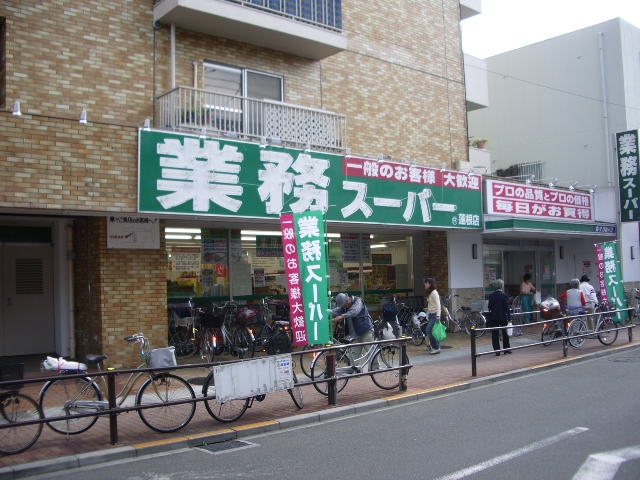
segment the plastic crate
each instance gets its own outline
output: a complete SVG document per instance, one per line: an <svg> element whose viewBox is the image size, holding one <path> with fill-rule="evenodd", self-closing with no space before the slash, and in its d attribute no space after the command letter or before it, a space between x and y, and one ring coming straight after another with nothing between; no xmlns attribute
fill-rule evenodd
<svg viewBox="0 0 640 480"><path fill-rule="evenodd" d="M24 373L24 363L16 363L14 364L4 364L0 365L0 382L6 382L16 380L22 380ZM23 387L23 383L11 383L13 384L4 385L0 388L7 390L18 390Z"/></svg>

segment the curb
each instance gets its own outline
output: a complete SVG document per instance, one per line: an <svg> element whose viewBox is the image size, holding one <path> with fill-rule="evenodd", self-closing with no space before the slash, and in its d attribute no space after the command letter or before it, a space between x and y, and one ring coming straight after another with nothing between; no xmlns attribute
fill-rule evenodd
<svg viewBox="0 0 640 480"><path fill-rule="evenodd" d="M30 476L99 464L117 460L128 459L183 448L190 448L224 442L271 431L283 430L345 417L358 415L395 406L488 385L546 371L551 369L606 356L623 350L640 347L632 344L617 346L604 350L536 365L498 374L407 393L400 393L383 398L310 413L304 413L283 418L250 424L218 431L214 434L206 433L176 437L169 439L137 444L58 458L31 462L13 466L0 468L0 480L24 478Z"/></svg>

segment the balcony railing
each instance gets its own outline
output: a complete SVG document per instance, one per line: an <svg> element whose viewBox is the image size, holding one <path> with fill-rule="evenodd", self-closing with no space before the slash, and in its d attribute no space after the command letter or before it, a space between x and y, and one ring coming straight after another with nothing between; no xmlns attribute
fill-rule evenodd
<svg viewBox="0 0 640 480"><path fill-rule="evenodd" d="M178 87L158 97L157 126L163 129L190 132L201 132L204 127L208 135L217 135L254 141L280 142L285 146L296 148L311 148L324 151L341 152L346 148L346 120L344 116L329 112L283 103L222 94L214 92L185 87Z"/></svg>
<svg viewBox="0 0 640 480"><path fill-rule="evenodd" d="M231 2L241 4L245 6L262 9L268 12L286 16L299 21L312 24L320 27L334 29L338 31L342 31L342 0L226 0Z"/></svg>

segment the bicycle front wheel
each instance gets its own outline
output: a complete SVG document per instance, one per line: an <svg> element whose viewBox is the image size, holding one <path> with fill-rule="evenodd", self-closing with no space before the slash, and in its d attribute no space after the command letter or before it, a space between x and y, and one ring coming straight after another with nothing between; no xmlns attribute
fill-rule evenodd
<svg viewBox="0 0 640 480"><path fill-rule="evenodd" d="M304 401L302 388L298 386L294 386L294 387L287 390L297 408L301 410L304 406ZM297 383L297 377L294 371L293 376L294 383Z"/></svg>
<svg viewBox="0 0 640 480"><path fill-rule="evenodd" d="M541 333L541 342L543 342L544 346L548 346L552 343L551 341L559 336L559 333L561 337L561 333L556 329L554 323L554 322L550 324L544 324Z"/></svg>
<svg viewBox="0 0 640 480"><path fill-rule="evenodd" d="M415 346L419 346L423 344L425 340L425 336L424 334L419 327L417 327L413 326L411 332L412 342Z"/></svg>
<svg viewBox="0 0 640 480"><path fill-rule="evenodd" d="M102 391L90 378L84 378L63 378L47 382L41 391L39 399L43 418L67 416L67 419L47 422L48 426L56 432L67 435L73 435L81 433L87 430L97 422L97 415L100 409L97 402L103 401ZM78 416L80 414L96 413L91 416Z"/></svg>
<svg viewBox="0 0 640 480"><path fill-rule="evenodd" d="M486 332L484 329L486 325L486 320L482 313L476 311L472 311L467 313L466 321L465 325L465 329L468 335L471 335L471 327L475 327L475 334L476 338L482 337Z"/></svg>
<svg viewBox="0 0 640 480"><path fill-rule="evenodd" d="M588 329L584 321L580 318L576 318L571 320L568 327L568 336L572 337L576 335L581 335L587 333ZM585 341L585 337L581 336L575 338L570 338L569 341L570 345L575 348L581 348Z"/></svg>
<svg viewBox="0 0 640 480"><path fill-rule="evenodd" d="M10 392L0 396L0 425L14 425L0 430L0 452L6 454L15 454L26 450L32 446L38 439L42 430L43 424L39 423L27 425L15 425L23 422L41 419L42 417L41 411L36 401L30 397L18 392Z"/></svg>
<svg viewBox="0 0 640 480"><path fill-rule="evenodd" d="M400 367L401 363L401 349L395 345L385 345L374 355L370 363L370 371L381 370ZM378 373L372 373L371 378L375 385L382 389L389 390L399 388L401 371L397 369L395 370L382 371Z"/></svg>
<svg viewBox="0 0 640 480"><path fill-rule="evenodd" d="M599 341L604 345L612 345L617 339L619 330L605 331L606 330L610 330L618 327L617 326L610 316L608 317L603 317L599 324L597 328L597 336Z"/></svg>
<svg viewBox="0 0 640 480"><path fill-rule="evenodd" d="M339 375L336 384L337 393L343 390L348 382L348 378L338 373L341 369L347 369L351 366L345 348L335 351L336 374ZM322 380L328 378L326 374L327 368L327 350L319 353L312 363L311 368L311 380ZM316 390L323 395L328 396L328 382L313 383L313 385Z"/></svg>
<svg viewBox="0 0 640 480"><path fill-rule="evenodd" d="M213 374L210 373L203 386L203 393L205 406L209 414L215 419L220 422L227 423L232 422L240 418L244 413L248 407L250 400L249 398L243 399L234 399L223 402L218 401L215 397L216 394Z"/></svg>
<svg viewBox="0 0 640 480"><path fill-rule="evenodd" d="M154 407L138 410L139 416L146 425L153 430L163 433L175 432L187 425L193 417L195 412L195 401L177 404L166 405L167 403L185 400L195 400L195 394L192 388L186 380L173 374L161 373L149 377L141 387L136 396L136 406L152 406Z"/></svg>
<svg viewBox="0 0 640 480"><path fill-rule="evenodd" d="M299 361L301 369L305 376L311 379L311 365L314 360L320 352L307 353L304 351L318 349L323 347L323 345L307 345L303 347L302 353L299 354Z"/></svg>

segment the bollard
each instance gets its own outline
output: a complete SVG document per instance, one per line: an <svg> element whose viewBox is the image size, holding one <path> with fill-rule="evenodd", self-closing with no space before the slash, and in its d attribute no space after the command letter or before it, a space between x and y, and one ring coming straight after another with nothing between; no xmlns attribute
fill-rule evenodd
<svg viewBox="0 0 640 480"><path fill-rule="evenodd" d="M470 330L471 330L470 339L471 345L470 349L471 353L472 373L472 377L477 377L477 369L476 360L477 362L476 353L476 335L475 331L476 327L471 325Z"/></svg>
<svg viewBox="0 0 640 480"><path fill-rule="evenodd" d="M118 438L117 415L118 414L113 411L117 408L116 395L115 377L118 374L110 370L107 374L108 398L109 408L112 412L109 414L110 436L110 440L112 445L118 444Z"/></svg>
<svg viewBox="0 0 640 480"><path fill-rule="evenodd" d="M336 361L335 350L327 351L326 358L326 377L331 378L328 382L328 404L332 406L337 405L337 390L336 367Z"/></svg>

